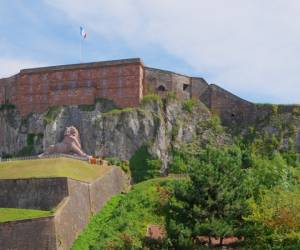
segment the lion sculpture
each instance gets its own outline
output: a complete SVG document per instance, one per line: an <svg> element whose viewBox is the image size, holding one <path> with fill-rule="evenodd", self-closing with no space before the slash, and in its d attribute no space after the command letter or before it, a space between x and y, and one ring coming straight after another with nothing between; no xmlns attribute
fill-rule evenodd
<svg viewBox="0 0 300 250"><path fill-rule="evenodd" d="M67 154L76 155L82 157L90 158L92 157L88 155L82 151L81 143L79 133L77 129L73 126L70 126L65 129L63 141L54 145L49 146L44 153L39 156L54 154Z"/></svg>

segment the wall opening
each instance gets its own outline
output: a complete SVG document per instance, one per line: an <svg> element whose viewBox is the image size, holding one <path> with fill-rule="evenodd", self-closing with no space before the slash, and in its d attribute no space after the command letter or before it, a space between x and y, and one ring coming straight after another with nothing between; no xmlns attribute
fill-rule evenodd
<svg viewBox="0 0 300 250"><path fill-rule="evenodd" d="M157 89L158 91L162 91L163 92L168 90L162 85L160 85Z"/></svg>
<svg viewBox="0 0 300 250"><path fill-rule="evenodd" d="M189 86L189 84L183 84L183 91L187 91Z"/></svg>

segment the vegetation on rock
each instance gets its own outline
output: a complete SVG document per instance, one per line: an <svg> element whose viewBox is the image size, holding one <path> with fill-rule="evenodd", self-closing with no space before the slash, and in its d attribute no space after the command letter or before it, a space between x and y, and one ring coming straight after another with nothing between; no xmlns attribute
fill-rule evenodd
<svg viewBox="0 0 300 250"><path fill-rule="evenodd" d="M213 247L212 238L218 238L220 247L227 238L237 237L242 240L230 246L234 248L241 249L297 249L300 243L300 206L298 201L300 197L299 180L300 170L299 155L291 138L288 146L283 147L282 142L277 138L292 135L284 129L282 133L275 134L259 131L249 127L246 133L230 140L224 139L227 135L218 118L213 117L198 124L197 135L191 142L178 145L172 148L172 159L169 166L169 173L185 174L188 178L174 180L170 186L153 189L153 185L158 181L151 180L137 184L129 194L115 197L95 218L75 244L73 249L201 249ZM147 147L143 146L136 153L130 161L131 172L136 182L157 176L150 171L148 160L155 161L148 152ZM145 237L146 224L157 223L166 229L167 235L163 241L155 241L150 244ZM108 221L112 221L112 225L107 228ZM156 216L149 217L149 213ZM203 237L208 239L203 242Z"/></svg>
<svg viewBox="0 0 300 250"><path fill-rule="evenodd" d="M134 183L140 182L142 181L161 176L160 171L162 164L161 160L155 158L149 153L148 148L145 144L144 146L140 147L131 158L129 162L129 165Z"/></svg>
<svg viewBox="0 0 300 250"><path fill-rule="evenodd" d="M54 106L54 107L49 108L48 112L46 113L44 117L44 121L45 125L49 124L55 121L56 117L58 116L61 111L62 107L58 106Z"/></svg>

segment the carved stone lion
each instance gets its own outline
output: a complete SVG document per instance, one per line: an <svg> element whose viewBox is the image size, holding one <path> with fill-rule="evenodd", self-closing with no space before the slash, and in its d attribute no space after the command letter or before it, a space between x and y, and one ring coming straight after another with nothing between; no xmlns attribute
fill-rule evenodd
<svg viewBox="0 0 300 250"><path fill-rule="evenodd" d="M88 155L82 151L80 138L78 130L73 126L65 128L64 137L63 141L54 145L49 146L44 153L39 156L54 154L67 154L76 155L82 157L90 158L92 157Z"/></svg>

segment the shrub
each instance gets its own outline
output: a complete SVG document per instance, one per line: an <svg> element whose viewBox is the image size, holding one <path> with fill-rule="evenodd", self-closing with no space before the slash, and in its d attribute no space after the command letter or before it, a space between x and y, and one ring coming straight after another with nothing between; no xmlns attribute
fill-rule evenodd
<svg viewBox="0 0 300 250"><path fill-rule="evenodd" d="M147 145L143 145L145 146L140 147L131 158L129 162L129 164L132 175L133 180L135 183L159 176L160 176L160 171L162 164L161 160L157 159L150 155Z"/></svg>
<svg viewBox="0 0 300 250"><path fill-rule="evenodd" d="M145 96L144 96L142 100L141 105L144 106L149 103L154 102L159 103L160 106L162 106L162 101L160 96L156 94L149 94Z"/></svg>
<svg viewBox="0 0 300 250"><path fill-rule="evenodd" d="M261 248L259 249L299 249L300 239L300 218L299 214L300 208L300 196L299 187L289 190L284 190L280 188L265 191L260 197L259 201L255 201L254 199L249 200L250 214L244 218L244 220L251 223L252 225L248 239L250 245L256 242L256 246Z"/></svg>
<svg viewBox="0 0 300 250"><path fill-rule="evenodd" d="M113 157L109 157L105 159L112 165L118 166L119 167L129 176L131 176L131 170L130 172L129 162L127 161L121 160Z"/></svg>
<svg viewBox="0 0 300 250"><path fill-rule="evenodd" d="M193 109L196 104L196 101L193 99L188 99L184 101L183 104L183 108L184 110L189 112L191 113Z"/></svg>
<svg viewBox="0 0 300 250"><path fill-rule="evenodd" d="M166 99L170 101L171 100L177 100L177 96L175 92L173 91L168 91L166 95Z"/></svg>

